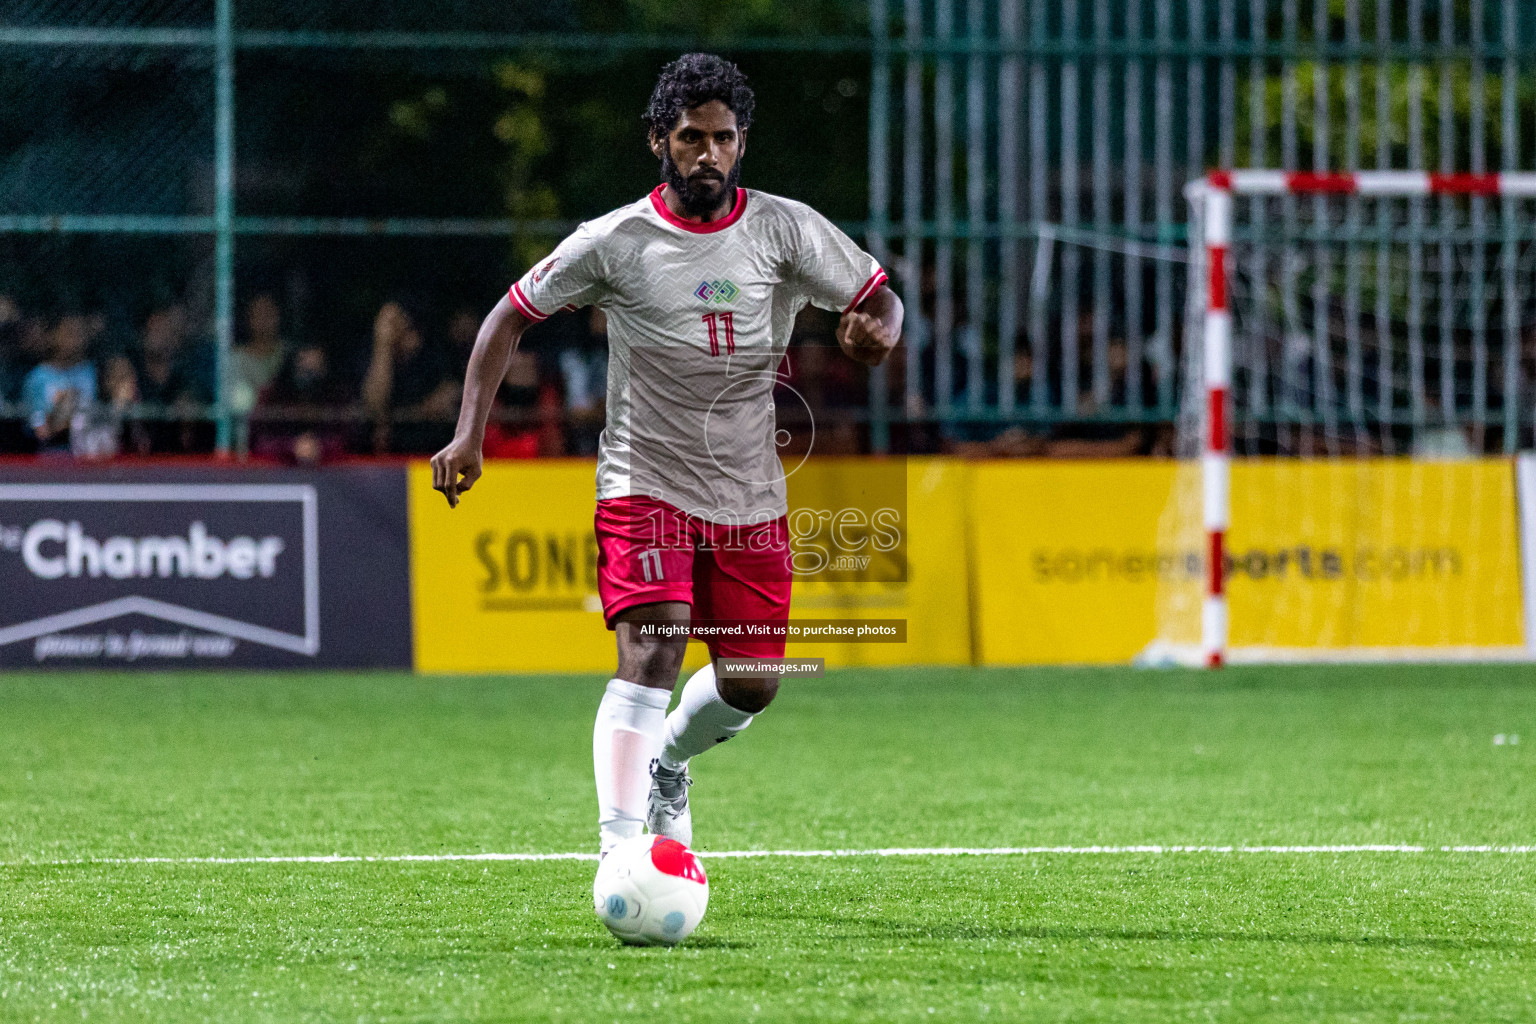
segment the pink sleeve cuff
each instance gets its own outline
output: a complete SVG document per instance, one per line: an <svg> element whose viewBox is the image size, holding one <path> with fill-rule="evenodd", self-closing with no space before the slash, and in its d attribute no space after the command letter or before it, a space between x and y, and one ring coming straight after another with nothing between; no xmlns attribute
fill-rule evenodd
<svg viewBox="0 0 1536 1024"><path fill-rule="evenodd" d="M528 299L522 290L519 283L514 283L509 291L509 297L514 306L527 318L536 322L547 319L548 314L541 313Z"/></svg>
<svg viewBox="0 0 1536 1024"><path fill-rule="evenodd" d="M881 286L887 282L887 275L882 268L877 267L875 271L858 292L854 298L842 312L846 314L854 310L861 304Z"/></svg>

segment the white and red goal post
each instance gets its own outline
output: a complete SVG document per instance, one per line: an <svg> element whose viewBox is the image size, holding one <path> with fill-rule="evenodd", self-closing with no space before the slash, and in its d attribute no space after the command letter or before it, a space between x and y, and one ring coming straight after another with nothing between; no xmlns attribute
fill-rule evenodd
<svg viewBox="0 0 1536 1024"><path fill-rule="evenodd" d="M1200 662L1209 667L1219 667L1228 660L1230 628L1225 564L1228 532L1232 520L1233 336L1232 282L1235 199L1246 197L1367 197L1402 200L1436 197L1536 199L1536 173L1437 173L1402 171L1366 171L1351 173L1321 173L1256 169L1214 171L1191 185L1188 195L1200 204L1198 222L1203 225L1203 238L1198 234L1190 241L1204 250L1192 254L1191 266L1203 270L1192 283L1204 291L1203 331L1189 337L1204 339L1199 361L1203 390L1200 412L1200 486L1205 563L1200 621Z"/></svg>

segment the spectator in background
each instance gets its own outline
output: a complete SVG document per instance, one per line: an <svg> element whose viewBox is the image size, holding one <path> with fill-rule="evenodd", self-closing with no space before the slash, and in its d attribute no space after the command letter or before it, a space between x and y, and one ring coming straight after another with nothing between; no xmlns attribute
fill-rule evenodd
<svg viewBox="0 0 1536 1024"><path fill-rule="evenodd" d="M19 338L19 350L21 354L21 364L28 370L49 358L49 349L50 343L47 320L39 316L23 316L21 323Z"/></svg>
<svg viewBox="0 0 1536 1024"><path fill-rule="evenodd" d="M281 319L279 306L271 293L263 292L253 297L246 308L246 339L231 351L227 397L234 414L246 414L253 408L262 392L272 380L286 357L288 346L280 334Z"/></svg>
<svg viewBox="0 0 1536 1024"><path fill-rule="evenodd" d="M341 457L346 452L347 430L338 423L306 422L305 418L344 408L350 400L350 390L331 374L327 354L318 344L306 344L292 350L261 395L259 407L261 413L253 430L252 451L256 456L292 464L311 465Z"/></svg>
<svg viewBox="0 0 1536 1024"><path fill-rule="evenodd" d="M197 407L211 402L213 397L197 353L188 345L186 311L180 304L172 302L156 307L145 320L134 360L140 400L150 407L157 420L144 423L141 454L190 452L199 447L195 428Z"/></svg>
<svg viewBox="0 0 1536 1024"><path fill-rule="evenodd" d="M0 453L29 453L36 450L37 442L28 423L25 410L20 407L22 384L29 371L47 356L46 332L36 316L27 316L18 302L9 296L0 296L0 402L12 408L0 410Z"/></svg>
<svg viewBox="0 0 1536 1024"><path fill-rule="evenodd" d="M1445 415L1436 392L1426 387L1424 399L1428 422L1414 431L1410 454L1416 459L1437 460L1464 460L1474 458L1479 450L1469 432L1469 426L1455 422L1455 417ZM1428 380L1438 379L1433 365L1425 375Z"/></svg>
<svg viewBox="0 0 1536 1024"><path fill-rule="evenodd" d="M2 397L8 401L20 402L22 382L31 369L50 358L51 340L49 331L50 323L42 316L27 313L13 297L0 295L0 358L9 377Z"/></svg>
<svg viewBox="0 0 1536 1024"><path fill-rule="evenodd" d="M1085 383L1079 392L1075 414L1083 420L1061 424L1055 431L1045 453L1056 458L1124 458L1148 454L1154 442L1153 432L1143 425L1108 419L1108 414L1117 407L1124 409L1128 393L1129 356L1126 342L1120 338L1112 338L1107 346L1106 361L1110 395L1107 406L1101 406L1091 389L1094 370L1091 358L1087 358L1079 365L1078 380ZM1080 355L1090 355L1094 329L1093 313L1085 310L1079 317ZM1148 378L1143 378L1143 395L1147 393Z"/></svg>
<svg viewBox="0 0 1536 1024"><path fill-rule="evenodd" d="M478 335L481 319L475 308L468 305L459 305L449 318L447 332L450 354L450 366L453 378L461 382L466 375L469 358Z"/></svg>
<svg viewBox="0 0 1536 1024"><path fill-rule="evenodd" d="M570 454L594 456L598 450L598 440L603 426L607 380L607 322L605 313L594 305L584 317L577 313L578 328L557 355L559 374L563 389L563 405L569 416L569 442L566 446Z"/></svg>
<svg viewBox="0 0 1536 1024"><path fill-rule="evenodd" d="M1528 411L1536 407L1536 323L1527 323L1522 329L1519 357L1514 368L1515 378L1505 383L1502 389L1505 402L1514 401L1524 423L1516 427L1515 446L1527 452L1536 446L1536 436L1532 435ZM1502 371L1497 371L1499 379L1503 379Z"/></svg>
<svg viewBox="0 0 1536 1024"><path fill-rule="evenodd" d="M789 434L779 436L779 456L857 454L860 447L858 429L850 410L862 412L867 368L841 355L835 337L836 317L809 306L797 313L788 350L777 371L781 382L773 389L779 426Z"/></svg>
<svg viewBox="0 0 1536 1024"><path fill-rule="evenodd" d="M361 389L361 398L373 418L372 449L376 453L430 454L451 440L458 391L445 352L429 344L418 324L422 322L401 300L389 300L381 308L374 322L374 344Z"/></svg>
<svg viewBox="0 0 1536 1024"><path fill-rule="evenodd" d="M496 395L491 417L487 423L483 448L484 456L494 458L535 458L541 454L540 389L538 360L534 353L525 349L518 349L511 353L505 375Z"/></svg>
<svg viewBox="0 0 1536 1024"><path fill-rule="evenodd" d="M97 370L85 357L88 340L86 318L76 313L70 312L57 317L48 333L49 358L32 369L25 377L22 388L22 401L29 411L28 424L42 452L65 452L69 450L70 430L76 414L95 402L97 389Z"/></svg>
<svg viewBox="0 0 1536 1024"><path fill-rule="evenodd" d="M132 360L126 354L118 354L107 357L102 368L100 389L103 400L119 411L125 410L140 401L137 380L137 374Z"/></svg>
<svg viewBox="0 0 1536 1024"><path fill-rule="evenodd" d="M137 450L144 446L145 423L129 418L131 409L138 401L137 378L132 361L121 353L106 356L102 359L99 385L100 399L96 404L76 415L72 424L70 446L75 456L83 458L111 458L124 449Z"/></svg>
<svg viewBox="0 0 1536 1024"><path fill-rule="evenodd" d="M85 315L85 332L87 344L86 356L99 366L104 366L106 357L112 353L107 317L104 313L97 311Z"/></svg>
<svg viewBox="0 0 1536 1024"><path fill-rule="evenodd" d="M18 397L22 380L29 368L24 365L21 347L22 318L19 306L11 296L0 293L0 401L7 402L15 401Z"/></svg>
<svg viewBox="0 0 1536 1024"><path fill-rule="evenodd" d="M1149 451L1153 439L1145 426L1101 419L1093 420L1102 413L1090 389L1084 389L1079 394L1075 415L1086 418L1082 421L1064 423L1057 428L1046 449L1046 454L1054 458L1093 458L1102 459L1125 458L1145 454Z"/></svg>
<svg viewBox="0 0 1536 1024"><path fill-rule="evenodd" d="M28 373L35 367L49 358L51 341L48 321L42 316L30 314L23 310L13 338L15 346L12 362L14 373L12 389L5 397L19 405L23 402L22 385ZM36 438L26 421L12 421L16 429L16 435L7 450L29 452L35 450Z"/></svg>
<svg viewBox="0 0 1536 1024"><path fill-rule="evenodd" d="M970 457L1039 457L1046 454L1048 431L1034 422L1003 423L971 420L951 424L944 430L945 450L950 453ZM1031 407L1035 375L1034 359L1026 337L1021 334L1016 338L1011 369L1012 380L1006 385L1013 390L1016 415L1026 414ZM996 401L997 388L987 380L983 387L984 406ZM969 400L969 390L956 396L956 409L965 409Z"/></svg>

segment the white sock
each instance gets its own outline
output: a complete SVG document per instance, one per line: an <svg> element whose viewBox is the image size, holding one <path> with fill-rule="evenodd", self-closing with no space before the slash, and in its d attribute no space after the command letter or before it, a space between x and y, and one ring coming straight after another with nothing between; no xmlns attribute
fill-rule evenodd
<svg viewBox="0 0 1536 1024"><path fill-rule="evenodd" d="M674 771L684 766L690 758L730 738L750 724L754 715L729 706L721 697L716 682L715 672L711 662L687 679L677 706L665 720L665 740L660 756L661 766Z"/></svg>
<svg viewBox="0 0 1536 1024"><path fill-rule="evenodd" d="M650 791L650 763L660 752L670 692L614 678L608 684L598 709L593 736L593 758L599 809L600 849L605 852L622 839L641 834Z"/></svg>

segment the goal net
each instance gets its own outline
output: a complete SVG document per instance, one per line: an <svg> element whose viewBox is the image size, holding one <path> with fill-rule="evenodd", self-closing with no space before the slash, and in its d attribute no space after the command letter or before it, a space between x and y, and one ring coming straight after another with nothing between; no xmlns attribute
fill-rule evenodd
<svg viewBox="0 0 1536 1024"><path fill-rule="evenodd" d="M1159 578L1157 638L1143 660L1212 664L1228 661L1375 658L1442 659L1524 657L1512 463L1504 457L1530 438L1530 381L1523 348L1536 338L1536 256L1531 217L1536 175L1435 175L1393 172L1330 175L1238 170L1211 174L1188 188L1193 214L1180 392L1177 479L1159 529L1159 548L1189 570Z"/></svg>

